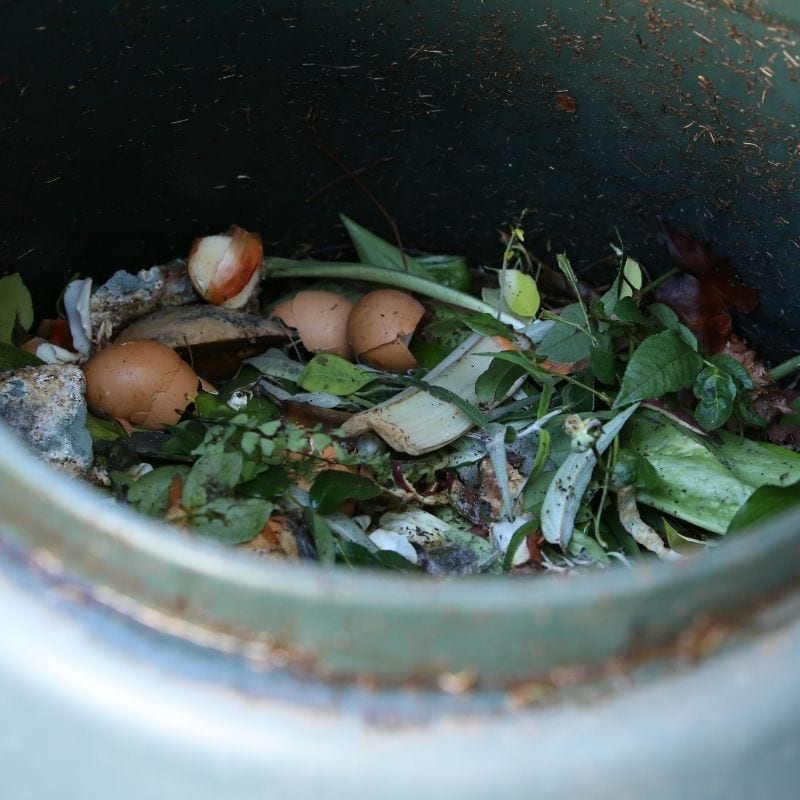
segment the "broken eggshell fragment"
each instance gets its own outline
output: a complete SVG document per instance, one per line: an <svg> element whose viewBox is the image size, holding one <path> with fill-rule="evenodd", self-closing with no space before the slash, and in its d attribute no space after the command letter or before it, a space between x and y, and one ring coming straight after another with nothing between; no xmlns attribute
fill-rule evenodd
<svg viewBox="0 0 800 800"><path fill-rule="evenodd" d="M177 423L186 407L192 402L201 386L200 379L193 369L169 347L156 341L137 340L109 346L100 351L83 366L86 383L86 399L89 410L97 416L116 419L130 425L157 430L166 425Z"/></svg>
<svg viewBox="0 0 800 800"><path fill-rule="evenodd" d="M259 236L235 225L225 234L202 237L194 240L189 253L187 267L190 278L197 292L210 303L231 308L240 308L246 304L259 282L262 272L263 249Z"/></svg>
<svg viewBox="0 0 800 800"><path fill-rule="evenodd" d="M381 289L367 293L354 306L347 321L347 338L356 358L370 366L390 372L404 372L417 367L417 361L408 349L408 343L424 313L423 305L406 292L393 289Z"/></svg>
<svg viewBox="0 0 800 800"><path fill-rule="evenodd" d="M242 361L286 340L287 336L284 327L276 321L234 309L211 305L192 305L163 309L149 314L133 323L119 333L115 343L146 339L157 341L172 348L182 357L191 363L196 371L212 380L229 379L239 368Z"/></svg>
<svg viewBox="0 0 800 800"><path fill-rule="evenodd" d="M347 337L347 324L353 305L350 300L334 292L319 290L303 290L290 299L280 303L272 310L272 314L280 319L288 326L297 330L303 345L309 352L333 354L351 361L353 356Z"/></svg>

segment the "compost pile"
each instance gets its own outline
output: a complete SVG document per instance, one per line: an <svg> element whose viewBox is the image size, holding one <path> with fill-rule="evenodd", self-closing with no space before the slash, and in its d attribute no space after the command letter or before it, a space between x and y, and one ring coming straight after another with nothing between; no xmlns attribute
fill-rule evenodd
<svg viewBox="0 0 800 800"><path fill-rule="evenodd" d="M34 326L30 296L18 275L0 278L0 418L49 461L85 478L139 512L173 524L186 532L269 555L451 575L552 570L570 573L653 557L679 560L800 501L800 456L796 451L800 409L791 380L798 358L772 369L735 334L731 312L754 312L758 297L708 246L661 223L661 234L676 267L655 281L621 245L612 247L616 273L605 286L586 286L563 253L547 264L527 251L521 227L504 231L498 268L472 272L463 257L412 255L343 217L359 260L353 263L264 258L260 239L241 228L195 240L188 257L134 275L120 271L99 288L80 278L66 286L57 315Z"/></svg>

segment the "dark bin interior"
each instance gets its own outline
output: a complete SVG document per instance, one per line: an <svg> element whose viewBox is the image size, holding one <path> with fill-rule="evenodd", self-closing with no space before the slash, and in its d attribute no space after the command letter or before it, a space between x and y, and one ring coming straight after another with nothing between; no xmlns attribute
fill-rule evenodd
<svg viewBox="0 0 800 800"><path fill-rule="evenodd" d="M0 198L0 272L23 271L47 311L72 273L105 276L118 267L135 270L185 254L192 237L225 229L232 222L260 231L273 255L312 250L324 256L345 243L336 212L344 211L383 235L391 235L384 219L352 181L339 180L343 172L319 147L333 150L353 169L366 167L365 180L396 221L407 247L467 254L473 264L498 262L497 228L524 212L528 240L540 255L565 249L580 270L607 256L617 228L630 250L656 273L668 266L654 224L658 214L714 244L761 293L761 309L741 327L777 361L790 355L797 341L798 275L797 172L800 144L796 127L798 60L791 2L600 2L324 3L105 3L83 0L77 4L2 2L3 46L0 50L0 128L3 146Z"/></svg>

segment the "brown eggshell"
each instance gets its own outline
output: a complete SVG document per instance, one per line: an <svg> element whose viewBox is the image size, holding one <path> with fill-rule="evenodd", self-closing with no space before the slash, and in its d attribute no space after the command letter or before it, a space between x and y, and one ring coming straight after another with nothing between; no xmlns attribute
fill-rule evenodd
<svg viewBox="0 0 800 800"><path fill-rule="evenodd" d="M387 372L401 373L416 368L417 362L407 347L402 341L396 340L360 354L360 360L368 365Z"/></svg>
<svg viewBox="0 0 800 800"><path fill-rule="evenodd" d="M349 317L347 327L348 340L355 356L371 366L388 371L399 372L414 368L417 363L406 346L408 338L412 335L424 312L424 307L408 293L392 289L381 289L366 294L354 305Z"/></svg>
<svg viewBox="0 0 800 800"><path fill-rule="evenodd" d="M273 309L272 313L290 327L296 328L306 349L313 353L329 353L352 361L352 352L347 340L347 321L353 307L352 303L346 298L333 292L318 290L303 290L289 300L281 303Z"/></svg>
<svg viewBox="0 0 800 800"><path fill-rule="evenodd" d="M134 425L157 430L168 424L175 424L198 391L200 380L195 371L170 348L158 342L147 340L137 340L109 346L100 351L83 366L86 382L86 400L90 411L98 416L121 419Z"/></svg>

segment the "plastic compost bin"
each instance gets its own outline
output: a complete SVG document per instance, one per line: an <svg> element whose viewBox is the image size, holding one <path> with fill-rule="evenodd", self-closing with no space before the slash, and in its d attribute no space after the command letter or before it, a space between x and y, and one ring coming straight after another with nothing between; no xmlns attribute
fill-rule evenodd
<svg viewBox="0 0 800 800"><path fill-rule="evenodd" d="M20 270L42 309L50 309L69 276L139 269L183 254L192 238L237 224L262 233L270 253L341 246L340 210L387 236L383 217L325 153L328 149L357 170L393 216L408 247L466 254L474 265L498 260L497 229L525 210L526 239L540 252L566 250L579 270L607 255L618 230L629 250L656 273L670 266L654 234L658 214L712 243L761 294L759 311L736 325L776 363L797 350L800 287L798 211L800 8L793 0L563 0L516 2L210 2L150 4L79 2L0 3L0 275ZM116 507L36 460L0 430L0 770L3 798L362 797L745 799L794 797L800 776L800 511L784 515L692 561L607 570L575 580L486 578L445 581L256 560L191 540Z"/></svg>

